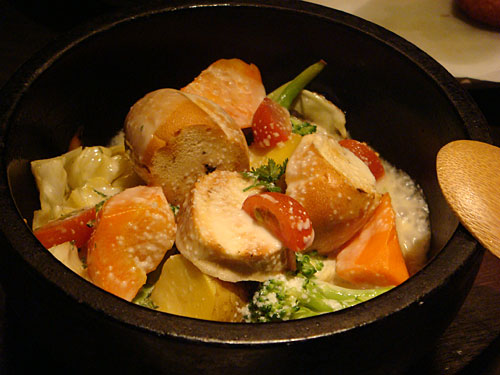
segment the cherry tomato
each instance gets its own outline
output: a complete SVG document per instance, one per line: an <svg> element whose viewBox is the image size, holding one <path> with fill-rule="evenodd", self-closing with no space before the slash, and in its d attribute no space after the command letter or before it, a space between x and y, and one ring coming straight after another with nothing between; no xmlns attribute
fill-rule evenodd
<svg viewBox="0 0 500 375"><path fill-rule="evenodd" d="M340 145L348 149L364 162L369 168L372 173L377 180L385 175L385 171L380 159L375 151L371 148L365 143L356 140L350 139L344 139L338 142Z"/></svg>
<svg viewBox="0 0 500 375"><path fill-rule="evenodd" d="M278 237L287 248L293 251L300 251L304 250L311 245L314 238L314 232L311 221L308 214L302 205L297 201L291 197L285 194L273 192L267 192L250 196L243 203L243 210L248 213L251 217L260 222L265 226L277 237Z"/></svg>
<svg viewBox="0 0 500 375"><path fill-rule="evenodd" d="M288 110L279 104L266 97L260 104L253 116L252 123L252 130L254 141L254 146L265 149L274 147L280 142L286 142L292 133L292 127Z"/></svg>
<svg viewBox="0 0 500 375"><path fill-rule="evenodd" d="M50 222L43 226L34 230L34 234L46 249L72 240L78 248L85 246L89 239L93 230L92 224L96 217L96 211L94 207L72 213L69 217L66 217Z"/></svg>

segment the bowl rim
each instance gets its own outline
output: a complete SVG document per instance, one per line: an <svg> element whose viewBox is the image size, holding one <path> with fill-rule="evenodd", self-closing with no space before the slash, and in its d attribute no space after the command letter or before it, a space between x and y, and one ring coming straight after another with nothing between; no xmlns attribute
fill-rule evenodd
<svg viewBox="0 0 500 375"><path fill-rule="evenodd" d="M223 345L269 345L298 342L345 332L387 318L412 305L420 303L452 275L453 271L461 267L481 249L477 242L460 226L446 246L421 270L406 282L379 297L347 309L311 318L285 322L258 324L239 323L224 323L183 317L148 309L123 300L97 287L75 274L44 249L24 222L13 200L7 174L5 155L6 145L1 141L0 146L1 157L0 188L0 227L18 256L31 267L36 275L62 291L67 297L85 309L104 315L125 326L180 340ZM344 26L372 37L406 57L425 72L448 98L463 121L470 138L490 142L485 119L469 95L443 67L419 48L393 33L368 21L341 11L302 1L269 0L264 3L252 0L227 1L221 0L174 0L165 5L143 5L97 18L60 36L22 65L0 91L0 140L8 132L10 120L19 101L34 81L48 69L51 65L74 47L120 24L161 14L199 8L236 7L252 7L267 8L321 18ZM458 240L463 247L457 256L454 247ZM434 277L438 269L443 275L439 278ZM11 220L16 214L20 220Z"/></svg>

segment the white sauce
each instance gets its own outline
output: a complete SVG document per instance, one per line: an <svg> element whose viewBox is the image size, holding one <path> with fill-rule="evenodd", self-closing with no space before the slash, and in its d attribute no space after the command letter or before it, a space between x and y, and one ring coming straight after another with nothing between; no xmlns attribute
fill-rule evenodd
<svg viewBox="0 0 500 375"><path fill-rule="evenodd" d="M385 169L385 176L377 181L376 188L380 193L388 192L391 197L392 204L396 214L396 227L401 248L410 274L414 273L423 267L427 259L427 252L429 247L431 234L430 230L429 209L422 190L405 172L396 168L387 162L383 160L383 164Z"/></svg>
<svg viewBox="0 0 500 375"><path fill-rule="evenodd" d="M382 159L385 170L385 175L376 182L376 188L378 192L382 194L388 192L391 197L391 202L396 214L396 228L401 249L410 275L414 274L424 266L427 260L427 253L429 248L431 235L430 229L429 210L422 190L405 172L394 167L386 161ZM336 262L334 258L329 258L324 260L324 266L322 270L316 274L316 277L324 281L333 283L343 285L343 281L337 278L335 270Z"/></svg>

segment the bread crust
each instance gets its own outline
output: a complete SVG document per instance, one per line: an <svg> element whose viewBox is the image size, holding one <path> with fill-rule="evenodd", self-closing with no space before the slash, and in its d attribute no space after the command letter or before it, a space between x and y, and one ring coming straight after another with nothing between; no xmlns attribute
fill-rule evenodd
<svg viewBox="0 0 500 375"><path fill-rule="evenodd" d="M249 160L248 147L243 133L228 114L218 105L205 98L172 89L160 89L147 94L132 106L125 120L125 137L128 150L137 172L148 184L161 186L169 202L176 205L181 204L198 177L217 169L241 171L249 168Z"/></svg>
<svg viewBox="0 0 500 375"><path fill-rule="evenodd" d="M246 191L242 191L251 183L236 172L224 171L216 171L210 174L202 176L196 183L185 203L178 214L178 229L176 237L176 244L179 251L203 272L209 275L225 281L235 282L247 280L263 281L280 273L287 269L287 259L285 250L281 242L265 228L254 221L242 208L242 204L247 197L262 190L255 188Z"/></svg>
<svg viewBox="0 0 500 375"><path fill-rule="evenodd" d="M315 240L309 249L314 249L323 254L331 253L338 249L350 239L366 222L379 202L380 196L375 189L375 179L365 164L353 154L339 145L337 141L331 136L318 134L312 134L303 137L301 142L289 160L285 177L287 185L286 193L296 199L304 206L311 219L315 233Z"/></svg>

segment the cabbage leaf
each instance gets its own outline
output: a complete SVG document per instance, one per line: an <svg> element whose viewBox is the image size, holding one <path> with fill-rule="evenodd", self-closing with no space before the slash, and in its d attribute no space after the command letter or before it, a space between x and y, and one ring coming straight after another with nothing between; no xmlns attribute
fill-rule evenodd
<svg viewBox="0 0 500 375"><path fill-rule="evenodd" d="M133 165L125 153L125 148L123 143L109 147L100 146L80 147L54 158L31 161L31 169L39 191L40 209L34 212L33 223L33 230L51 221L62 217L80 209L91 207L116 194L127 188L143 183L133 169Z"/></svg>

